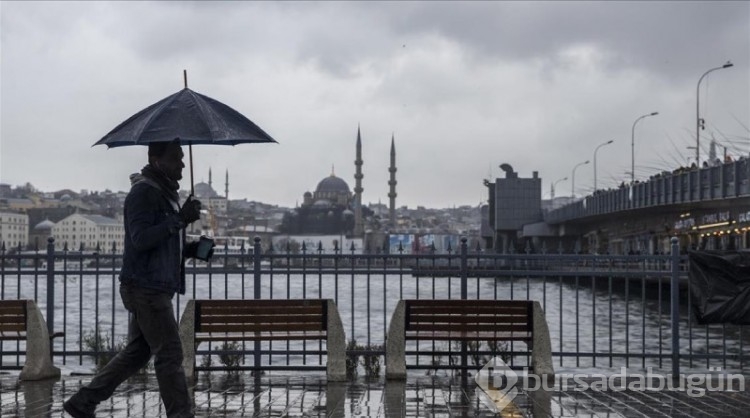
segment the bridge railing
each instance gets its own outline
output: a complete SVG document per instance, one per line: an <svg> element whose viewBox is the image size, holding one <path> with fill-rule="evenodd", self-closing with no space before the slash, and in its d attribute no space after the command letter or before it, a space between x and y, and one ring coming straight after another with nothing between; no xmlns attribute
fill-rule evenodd
<svg viewBox="0 0 750 418"><path fill-rule="evenodd" d="M736 161L709 167L679 170L671 173L667 172L651 177L648 181L625 185L613 190L598 190L594 194L559 208L548 211L544 214L545 222L554 224L575 219L630 210L648 208L657 206L688 203L746 196L750 195L750 166L747 159L741 159Z"/></svg>

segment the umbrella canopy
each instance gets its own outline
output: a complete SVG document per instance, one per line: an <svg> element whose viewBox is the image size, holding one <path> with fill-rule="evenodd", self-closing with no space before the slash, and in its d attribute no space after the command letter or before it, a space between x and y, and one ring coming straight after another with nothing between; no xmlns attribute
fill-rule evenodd
<svg viewBox="0 0 750 418"><path fill-rule="evenodd" d="M244 143L277 142L253 122L232 108L216 100L186 88L149 106L127 119L94 144L115 147L133 145L148 145L155 142L168 142L178 139L182 145L187 144L190 149L190 169L191 195L194 190L193 181L192 144L234 145Z"/></svg>
<svg viewBox="0 0 750 418"><path fill-rule="evenodd" d="M273 138L246 117L230 107L216 100L193 91L188 88L184 89L149 106L127 119L93 145L106 145L110 147L133 145L147 145L153 142L168 142L178 138L181 144L201 144L234 145L242 143L276 142Z"/></svg>

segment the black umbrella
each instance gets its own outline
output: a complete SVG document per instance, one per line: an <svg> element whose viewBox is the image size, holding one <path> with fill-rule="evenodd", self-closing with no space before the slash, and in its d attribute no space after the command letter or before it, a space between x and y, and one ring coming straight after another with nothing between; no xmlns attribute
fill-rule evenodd
<svg viewBox="0 0 750 418"><path fill-rule="evenodd" d="M134 145L147 145L154 142L170 142L176 139L189 146L191 195L194 193L192 154L192 144L234 145L244 143L277 142L253 122L232 108L216 100L193 91L187 88L187 77L184 71L185 85L184 89L153 104L135 114L119 125L93 145L104 144L110 147Z"/></svg>

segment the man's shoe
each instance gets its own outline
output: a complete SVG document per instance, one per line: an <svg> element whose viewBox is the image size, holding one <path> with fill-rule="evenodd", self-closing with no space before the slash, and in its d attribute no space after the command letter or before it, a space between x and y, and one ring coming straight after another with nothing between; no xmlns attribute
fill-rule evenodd
<svg viewBox="0 0 750 418"><path fill-rule="evenodd" d="M71 398L63 403L63 409L74 418L95 418L95 414L94 414L93 410L88 410L81 407L73 403Z"/></svg>

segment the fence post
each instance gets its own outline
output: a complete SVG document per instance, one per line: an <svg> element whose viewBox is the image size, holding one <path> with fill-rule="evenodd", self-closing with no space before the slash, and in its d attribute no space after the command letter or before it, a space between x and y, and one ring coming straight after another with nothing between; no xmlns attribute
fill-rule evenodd
<svg viewBox="0 0 750 418"><path fill-rule="evenodd" d="M671 244L671 314L672 336L672 378L675 379L679 377L680 370L679 333L680 329L679 292L679 275L680 261L679 246L677 237L671 237Z"/></svg>
<svg viewBox="0 0 750 418"><path fill-rule="evenodd" d="M49 237L48 239L46 259L47 267L47 287L46 292L47 296L46 311L46 320L49 336L53 335L54 323L54 262L55 258L54 237Z"/></svg>
<svg viewBox="0 0 750 418"><path fill-rule="evenodd" d="M261 238L256 236L254 239L254 246L253 261L254 265L253 272L253 283L254 299L261 299L261 271L260 267L261 263Z"/></svg>
<svg viewBox="0 0 750 418"><path fill-rule="evenodd" d="M460 282L461 290L461 299L465 301L468 297L467 293L468 286L467 282L468 278L468 266L467 257L468 249L466 236L460 239L460 264L461 284ZM461 372L462 380L462 385L466 386L468 378L468 361L467 342L462 340L461 345L461 364L462 368Z"/></svg>
<svg viewBox="0 0 750 418"><path fill-rule="evenodd" d="M467 299L467 280L468 276L467 265L468 265L467 258L468 260L467 238L463 236L460 240L460 261L461 283L460 282L461 290L461 299L463 300Z"/></svg>
<svg viewBox="0 0 750 418"><path fill-rule="evenodd" d="M261 298L261 240L259 236L254 237L253 256L253 297L256 301ZM259 379L261 374L260 368L261 364L261 354L260 356L261 345L259 340L254 340L254 352L253 356L254 366L253 373L256 379Z"/></svg>

